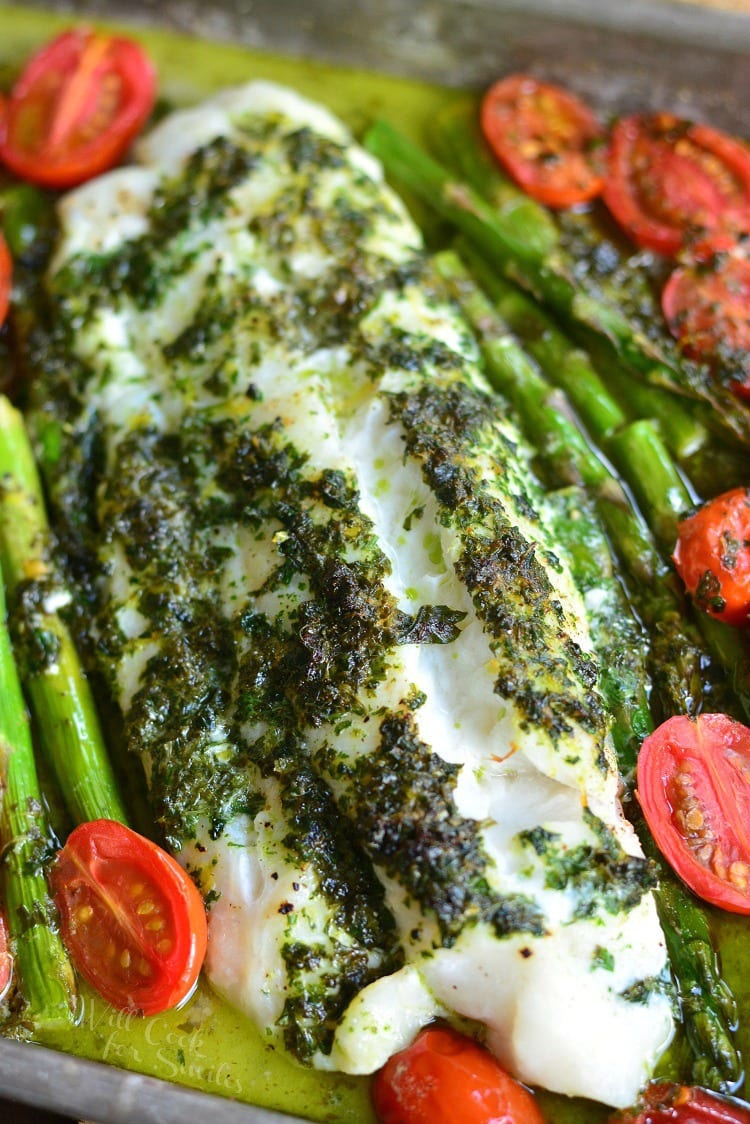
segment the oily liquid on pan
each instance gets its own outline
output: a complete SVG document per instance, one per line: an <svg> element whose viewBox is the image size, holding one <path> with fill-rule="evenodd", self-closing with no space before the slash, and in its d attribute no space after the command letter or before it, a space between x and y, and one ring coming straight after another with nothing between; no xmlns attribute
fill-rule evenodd
<svg viewBox="0 0 750 1124"><path fill-rule="evenodd" d="M203 984L183 1009L144 1020L115 1011L82 985L82 1023L62 1041L49 1043L73 1053L259 1105L339 1124L373 1124L368 1080L309 1071L263 1041L262 1035L241 1015L222 1002ZM162 97L178 103L194 102L217 88L261 77L285 83L328 105L358 133L374 117L383 116L420 141L424 124L455 94L425 84L258 53L232 47L198 42L159 32L145 32L142 37L158 69ZM0 7L0 67L16 66L54 34L71 23L70 19L21 9ZM717 919L725 974L750 1021L750 982L743 985L742 954L744 919L726 916ZM600 1106L542 1093L539 1099L548 1124L601 1124L610 1114ZM750 1039L746 1031L739 1047L750 1057ZM659 1076L670 1076L666 1059L659 1067ZM430 221L416 206L413 213L419 222ZM675 1064L682 1051L679 1040L673 1051Z"/></svg>

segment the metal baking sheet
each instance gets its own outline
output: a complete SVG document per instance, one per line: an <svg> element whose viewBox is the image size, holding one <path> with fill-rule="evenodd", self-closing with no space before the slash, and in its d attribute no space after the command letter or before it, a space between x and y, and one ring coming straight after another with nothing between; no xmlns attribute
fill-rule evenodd
<svg viewBox="0 0 750 1124"><path fill-rule="evenodd" d="M686 113L709 117L714 124L750 134L750 15L695 6L644 0L211 0L57 0L30 0L29 6L69 11L79 18L108 18L159 25L192 35L414 77L450 86L481 87L504 71L530 69L565 82L606 109L625 111L645 105L677 106Z"/></svg>
<svg viewBox="0 0 750 1124"><path fill-rule="evenodd" d="M527 69L571 86L605 111L626 111L647 105L668 107L750 136L750 15L644 0L217 0L66 0L62 2L26 0L26 6L71 13L72 17L154 25L191 35L301 57L374 69L457 87L480 88L503 72ZM0 1092L20 1102L107 1124L174 1124L207 1119L219 1124L288 1124L300 1118L239 1104L100 1063L85 1061L37 1046L0 1039Z"/></svg>
<svg viewBox="0 0 750 1124"><path fill-rule="evenodd" d="M4 1040L0 1044L0 1091L19 1102L73 1117L110 1124L186 1124L190 1122L211 1120L211 1124L296 1124L306 1124L299 1118L242 1104L101 1063L83 1060L42 1047Z"/></svg>

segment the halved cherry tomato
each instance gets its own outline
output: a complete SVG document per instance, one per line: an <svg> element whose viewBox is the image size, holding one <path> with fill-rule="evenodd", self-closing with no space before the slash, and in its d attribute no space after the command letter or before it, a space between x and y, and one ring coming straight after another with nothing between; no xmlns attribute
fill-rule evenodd
<svg viewBox="0 0 750 1124"><path fill-rule="evenodd" d="M60 914L63 938L77 969L102 996L119 1009L150 1015L175 1007L188 998L195 986L206 951L207 927L204 904L192 880L172 857L155 844L115 821L99 820L77 826L58 855L51 873L51 883Z"/></svg>
<svg viewBox="0 0 750 1124"><path fill-rule="evenodd" d="M750 1124L750 1106L735 1099L721 1096L698 1087L690 1087L667 1083L655 1083L647 1089L638 1108L619 1113L611 1118L611 1124L658 1124L663 1121L671 1121L675 1124L745 1124Z"/></svg>
<svg viewBox="0 0 750 1124"><path fill-rule="evenodd" d="M142 48L132 40L101 34L85 28L67 31L39 51L26 66L11 93L0 132L0 160L22 178L46 187L63 188L73 186L112 167L122 156L152 111L156 86L154 69Z"/></svg>
<svg viewBox="0 0 750 1124"><path fill-rule="evenodd" d="M655 842L674 870L698 896L715 905L735 913L750 914L750 728L722 714L703 714L695 718L680 715L667 720L644 741L638 758L637 773L638 797Z"/></svg>
<svg viewBox="0 0 750 1124"><path fill-rule="evenodd" d="M739 371L742 377L732 382L732 388L740 397L750 397L750 260L743 257L729 256L709 265L677 269L671 276L662 292L662 308L671 333L679 342L682 350L690 357Z"/></svg>
<svg viewBox="0 0 750 1124"><path fill-rule="evenodd" d="M0 326L1 328L7 314L9 303L12 273L12 265L10 253L2 234L0 232Z"/></svg>
<svg viewBox="0 0 750 1124"><path fill-rule="evenodd" d="M530 196L551 207L563 208L592 199L603 191L605 170L604 133L592 111L574 95L556 86L525 75L512 75L495 83L486 93L481 106L481 125L485 136L496 156L512 177Z"/></svg>
<svg viewBox="0 0 750 1124"><path fill-rule="evenodd" d="M603 199L617 221L638 245L670 256L688 248L696 258L707 257L711 252L729 249L750 230L750 152L743 144L726 134L704 125L691 123L667 112L634 115L620 120L612 131L607 182Z"/></svg>
<svg viewBox="0 0 750 1124"><path fill-rule="evenodd" d="M0 911L0 1001L5 997L12 983L13 965L13 958L9 948L9 944L7 927L4 915Z"/></svg>
<svg viewBox="0 0 750 1124"><path fill-rule="evenodd" d="M750 488L739 487L721 495L701 507L691 516L678 524L678 538L673 557L678 572L695 603L704 611L735 626L750 624Z"/></svg>
<svg viewBox="0 0 750 1124"><path fill-rule="evenodd" d="M380 1124L528 1124L544 1124L542 1116L531 1093L507 1074L490 1054L473 1040L447 1027L432 1027L423 1031L409 1048L393 1056L376 1076L373 1088L373 1101Z"/></svg>

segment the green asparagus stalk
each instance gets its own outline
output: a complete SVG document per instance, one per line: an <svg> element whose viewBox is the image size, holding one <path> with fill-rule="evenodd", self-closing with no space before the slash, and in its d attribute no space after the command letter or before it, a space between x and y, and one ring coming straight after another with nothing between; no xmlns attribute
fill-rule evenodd
<svg viewBox="0 0 750 1124"><path fill-rule="evenodd" d="M620 769L626 778L633 773L642 740L654 729L649 709L642 631L632 613L613 569L609 543L584 492L573 487L551 495L556 516L554 524L558 541L565 548L577 586L584 592L598 592L588 613L601 670L600 688L613 718L612 734ZM656 847L635 801L630 810L646 853L659 869L659 883L655 898L682 1007L686 1035L693 1057L691 1080L707 1088L728 1092L736 1088L743 1066L731 1036L738 1019L737 1003L720 970L705 913L672 873Z"/></svg>
<svg viewBox="0 0 750 1124"><path fill-rule="evenodd" d="M745 451L733 448L716 440L711 440L685 459L680 459L680 466L701 498L708 499L730 489L746 485L750 474L750 459Z"/></svg>
<svg viewBox="0 0 750 1124"><path fill-rule="evenodd" d="M729 688L740 702L742 714L746 723L750 720L750 653L744 634L738 630L701 612L700 622L701 631L709 647L723 667L727 675Z"/></svg>
<svg viewBox="0 0 750 1124"><path fill-rule="evenodd" d="M650 421L642 420L631 423L609 437L606 450L633 492L640 508L644 513L657 542L671 555L677 537L677 524L689 508L695 504L695 500Z"/></svg>
<svg viewBox="0 0 750 1124"><path fill-rule="evenodd" d="M678 520L698 499L673 461L652 422L646 419L627 424L618 419L618 406L583 351L573 345L529 298L496 274L468 247L469 263L496 303L500 316L518 335L550 379L564 389L592 437L615 463L637 500L665 557L672 555ZM655 552L647 567L639 607L653 638L652 674L659 698L664 700L664 716L680 712L679 698L684 712L694 713L707 708L738 714L734 699L741 703L740 715L750 719L750 663L741 642L723 626L700 613L697 625L687 623L685 599L674 592L672 598L673 627L666 631L662 625L665 618L664 591L676 591L674 572ZM671 640L681 630L694 634L690 650L705 653L693 660L692 671L679 656L679 649ZM631 532L626 527L619 550L642 552ZM704 663L707 647L726 674L711 676L709 662ZM620 517L613 511L607 525L611 535L615 534L610 522ZM622 562L633 567L639 560L634 556Z"/></svg>
<svg viewBox="0 0 750 1124"><path fill-rule="evenodd" d="M5 902L12 945L22 984L25 1003L23 1018L40 1034L57 1031L73 1022L76 1000L74 975L54 922L55 914L43 870L46 849L49 845L48 831L36 773L28 721L7 627L4 589L0 580L0 838L3 848Z"/></svg>
<svg viewBox="0 0 750 1124"><path fill-rule="evenodd" d="M506 278L517 283L544 302L575 329L594 334L610 347L612 356L648 384L668 388L708 403L712 408L711 416L722 430L745 445L750 444L750 410L739 402L729 387L717 382L706 369L667 361L658 348L634 328L620 312L580 289L569 275L563 255L557 251L545 254L523 237L519 222L511 224L488 204L471 186L457 179L389 125L379 121L369 130L364 143L382 162L389 173L461 230L481 253Z"/></svg>
<svg viewBox="0 0 750 1124"><path fill-rule="evenodd" d="M40 481L21 415L0 395L0 559L13 608L21 662L21 674L42 739L66 805L75 823L103 817L126 822L126 814L106 751L90 687L82 669L71 634L58 610L71 600L52 563L48 527Z"/></svg>
<svg viewBox="0 0 750 1124"><path fill-rule="evenodd" d="M724 673L715 667L698 630L687 614L687 607L672 570L658 552L646 527L632 507L617 478L586 441L572 421L575 415L558 389L553 389L511 334L503 318L471 280L459 259L451 252L437 255L436 264L478 334L490 380L513 404L525 428L551 470L549 477L557 487L562 483L583 483L595 498L598 513L628 575L633 602L650 635L649 673L655 688L654 702L660 707L660 718L678 712L694 714L707 709L734 710L733 701L724 684ZM611 435L612 411L606 408L606 390L602 385L597 399L586 411L587 426L603 444ZM640 450L642 475L663 475L666 454L656 438L645 442ZM647 428L649 439L656 436Z"/></svg>
<svg viewBox="0 0 750 1124"><path fill-rule="evenodd" d="M528 238L533 235L532 245L545 255L560 247L560 229L548 210L528 196L505 175L479 129L476 99L451 104L436 116L430 135L432 147L443 164L472 186L509 223L515 223L518 236ZM708 429L696 416L696 403L683 401L672 393L636 380L608 357L604 361L607 373L607 383L620 401L627 403L631 416L655 418L669 450L680 460L693 454L708 441ZM577 224L592 223L589 214L575 214ZM548 321L553 332L557 329Z"/></svg>
<svg viewBox="0 0 750 1124"><path fill-rule="evenodd" d="M613 569L609 543L586 494L573 487L551 495L556 513L555 532L569 559L574 579L582 592L598 591L589 616L601 669L600 688L613 718L612 734L620 769L626 778L633 775L641 742L654 729L649 709L642 631L632 613ZM679 990L687 1039L693 1056L692 1080L707 1088L728 1092L735 1090L743 1068L731 1034L739 1019L736 1002L720 971L705 913L672 873L655 846L635 801L629 809L648 857L657 865L660 877L655 898L666 939L670 962Z"/></svg>
<svg viewBox="0 0 750 1124"><path fill-rule="evenodd" d="M584 596L591 593L588 616L600 670L599 686L612 718L612 735L621 774L628 784L633 778L640 745L652 728L647 686L648 681L647 664L648 640L642 625L636 618L616 573L609 541L594 504L582 488L573 486L549 494L556 540L565 551L576 586Z"/></svg>
<svg viewBox="0 0 750 1124"><path fill-rule="evenodd" d="M668 554L672 552L677 536L677 524L681 516L695 504L695 497L680 473L664 454L663 448L655 441L653 432L644 428L644 423L638 422L626 427L609 440L608 451L633 490L638 503L663 551ZM745 639L734 629L700 611L697 617L698 627L708 648L727 675L727 698L716 709L733 712L728 699L730 691L738 699L745 721L750 720L750 656ZM652 454L646 471L641 470L647 448Z"/></svg>
<svg viewBox="0 0 750 1124"><path fill-rule="evenodd" d="M657 414L660 431L665 431L665 442L678 459L687 459L706 441L706 430L670 394L668 403L654 410L656 394L666 394L653 388L633 384L631 379L624 387L624 377L615 364L607 368L607 386L587 353L573 344L534 300L498 275L464 239L459 244L460 252L495 303L500 314L547 373L554 372L554 381L563 387L588 429L600 441L605 441L610 434L622 428L628 419L616 397L619 390L623 399L627 398L637 414L649 418Z"/></svg>
<svg viewBox="0 0 750 1124"><path fill-rule="evenodd" d="M695 1084L723 1093L736 1092L743 1075L742 1060L734 1044L731 1032L738 1024L738 1008L730 988L722 977L705 913L664 863L645 825L636 822L645 853L659 866L659 886L655 897L673 973L678 983L678 990L686 1036L693 1055L691 1078Z"/></svg>
<svg viewBox="0 0 750 1124"><path fill-rule="evenodd" d="M475 99L468 99L448 106L437 115L431 131L430 141L440 160L475 188L500 216L519 240L528 240L532 248L543 254L555 251L560 239L559 230L549 211L532 199L500 171L497 161L489 149L480 130Z"/></svg>
<svg viewBox="0 0 750 1124"><path fill-rule="evenodd" d="M617 550L638 594L637 607L652 636L650 668L663 676L653 684L661 695L665 713L694 713L702 707L703 657L698 640L681 611L676 590L666 579L665 568L640 518L630 506L616 479L581 435L560 398L509 333L498 314L473 282L454 253L437 254L436 264L478 334L489 375L495 386L513 403L527 437L543 447L542 470L548 482L571 477L571 468L592 492L594 510L581 500L574 511L562 512L555 529L562 534L575 577L585 591L590 582L605 582L607 611L601 612L593 632L600 662L615 673L602 676L601 687L614 716L613 737L624 776L632 773L639 745L654 725L647 705L648 683L634 627L621 623L630 615L611 582L612 569L605 556L606 538ZM704 912L667 867L652 842L636 807L634 819L646 851L660 869L657 906L668 940L670 960L681 999L687 1037L694 1057L693 1078L704 1086L725 1092L734 1091L742 1077L742 1063L731 1036L738 1015L731 992L720 974ZM576 504L574 491L565 503Z"/></svg>

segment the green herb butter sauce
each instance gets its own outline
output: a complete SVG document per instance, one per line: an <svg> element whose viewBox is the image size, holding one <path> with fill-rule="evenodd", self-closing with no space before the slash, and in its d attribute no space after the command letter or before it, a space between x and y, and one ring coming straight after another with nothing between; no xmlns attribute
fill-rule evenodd
<svg viewBox="0 0 750 1124"><path fill-rule="evenodd" d="M114 1011L83 986L81 1024L63 1040L48 1042L66 1051L223 1095L317 1120L367 1124L374 1119L369 1099L369 1080L305 1069L261 1036L247 1020L218 999L205 984L182 1010L144 1020ZM375 116L387 117L421 140L422 126L455 95L438 87L295 59L276 57L241 49L180 38L166 33L151 31L140 34L160 74L160 93L167 101L180 104L196 101L217 88L263 77L286 84L327 105L358 133ZM71 19L0 6L0 77L9 77L21 60L58 30L68 25ZM722 949L725 975L742 1005L747 1009L749 989L742 977L743 918L724 917L716 921ZM540 1092L541 1108L550 1124L587 1124L608 1119L608 1109ZM679 1073L682 1047L678 1038L669 1058L659 1066L659 1077ZM740 1048L750 1055L746 1031L740 1037Z"/></svg>

